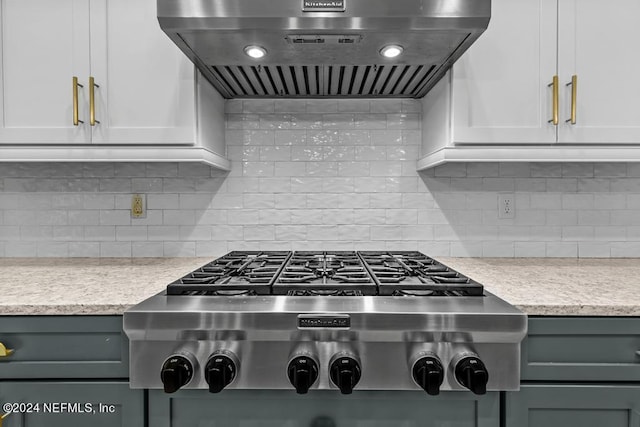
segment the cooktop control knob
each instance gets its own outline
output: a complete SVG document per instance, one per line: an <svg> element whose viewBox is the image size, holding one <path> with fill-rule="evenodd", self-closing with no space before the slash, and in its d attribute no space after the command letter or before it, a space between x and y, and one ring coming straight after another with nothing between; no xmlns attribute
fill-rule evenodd
<svg viewBox="0 0 640 427"><path fill-rule="evenodd" d="M297 356L289 363L287 371L288 377L291 383L295 387L297 394L306 394L310 388L318 378L318 366L315 360L307 356Z"/></svg>
<svg viewBox="0 0 640 427"><path fill-rule="evenodd" d="M486 387L488 380L488 372L483 362L477 356L466 356L458 361L455 367L455 376L459 383L474 393L480 395L486 393Z"/></svg>
<svg viewBox="0 0 640 427"><path fill-rule="evenodd" d="M235 361L228 355L221 353L214 353L208 360L204 371L205 379L209 386L209 391L212 393L218 393L221 391L233 381L237 374L238 367Z"/></svg>
<svg viewBox="0 0 640 427"><path fill-rule="evenodd" d="M338 357L330 364L330 377L332 381L340 390L342 394L351 394L361 377L361 367L357 360L352 357L346 356Z"/></svg>
<svg viewBox="0 0 640 427"><path fill-rule="evenodd" d="M185 357L181 355L175 355L168 358L164 363L161 370L161 380L164 386L165 393L173 393L177 391L182 387L189 383L193 376L194 368L192 363Z"/></svg>
<svg viewBox="0 0 640 427"><path fill-rule="evenodd" d="M444 369L441 362L436 355L419 358L413 366L412 373L413 378L418 385L430 395L438 395L440 391L440 387L444 380Z"/></svg>

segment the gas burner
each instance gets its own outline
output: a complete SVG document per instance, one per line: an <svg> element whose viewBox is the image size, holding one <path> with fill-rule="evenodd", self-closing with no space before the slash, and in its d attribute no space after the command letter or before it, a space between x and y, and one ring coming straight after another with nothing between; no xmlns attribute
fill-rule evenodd
<svg viewBox="0 0 640 427"><path fill-rule="evenodd" d="M317 289L301 290L291 290L287 292L287 296L363 296L363 292L356 290L351 290L347 289L343 290L335 289L329 289L323 290Z"/></svg>
<svg viewBox="0 0 640 427"><path fill-rule="evenodd" d="M407 290L401 289L399 290L395 290L392 294L392 296L432 296L436 294L436 291L432 290Z"/></svg>
<svg viewBox="0 0 640 427"><path fill-rule="evenodd" d="M217 259L167 286L167 295L224 295L228 292L236 293L245 291L244 295L269 295L271 284L291 254L285 251L268 251L264 252L252 251L235 251Z"/></svg>
<svg viewBox="0 0 640 427"><path fill-rule="evenodd" d="M359 253L367 267L378 282L378 295L443 296L484 296L483 286L433 259L419 252L398 251L400 252L363 252Z"/></svg>
<svg viewBox="0 0 640 427"><path fill-rule="evenodd" d="M336 293L341 296L346 291L366 295L377 295L377 286L375 280L363 264L361 259L356 252L337 251L333 252L294 252L278 277L275 281L272 288L273 294L287 295L292 291L304 291L315 292L315 296Z"/></svg>

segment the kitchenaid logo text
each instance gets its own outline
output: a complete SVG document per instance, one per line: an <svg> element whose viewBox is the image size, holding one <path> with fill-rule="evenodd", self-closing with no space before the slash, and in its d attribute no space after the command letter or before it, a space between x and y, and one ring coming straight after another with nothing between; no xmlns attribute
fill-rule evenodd
<svg viewBox="0 0 640 427"><path fill-rule="evenodd" d="M298 328L350 328L350 317L345 315L346 316L337 316L333 317L325 316L304 316L302 315L298 317Z"/></svg>
<svg viewBox="0 0 640 427"><path fill-rule="evenodd" d="M345 0L303 0L303 11L345 11Z"/></svg>

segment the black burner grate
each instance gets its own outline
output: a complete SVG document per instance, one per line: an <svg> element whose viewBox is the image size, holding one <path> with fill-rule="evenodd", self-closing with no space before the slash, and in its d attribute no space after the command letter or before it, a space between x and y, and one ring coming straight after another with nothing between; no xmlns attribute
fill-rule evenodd
<svg viewBox="0 0 640 427"><path fill-rule="evenodd" d="M203 266L167 286L167 295L247 296L262 295L318 296L359 296L370 295L393 296L484 296L483 286L439 262L419 252L411 251L388 252L384 251L332 251L322 252L300 251L296 252L280 251L234 251Z"/></svg>

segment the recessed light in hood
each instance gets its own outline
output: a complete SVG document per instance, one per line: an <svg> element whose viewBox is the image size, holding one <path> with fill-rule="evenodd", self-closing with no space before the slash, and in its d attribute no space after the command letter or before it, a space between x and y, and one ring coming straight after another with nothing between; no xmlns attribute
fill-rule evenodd
<svg viewBox="0 0 640 427"><path fill-rule="evenodd" d="M387 45L383 47L380 51L380 53L383 57L388 58L394 58L400 56L404 50L402 46L398 45L390 44L392 45Z"/></svg>
<svg viewBox="0 0 640 427"><path fill-rule="evenodd" d="M257 59L259 59L265 56L267 52L263 47L255 45L249 45L244 48L244 50L245 54L252 58Z"/></svg>
<svg viewBox="0 0 640 427"><path fill-rule="evenodd" d="M410 0L376 1L368 0L322 1L292 0L157 0L158 19L162 28L225 98L262 97L423 97L488 26L492 0ZM341 5L327 11L324 4Z"/></svg>

